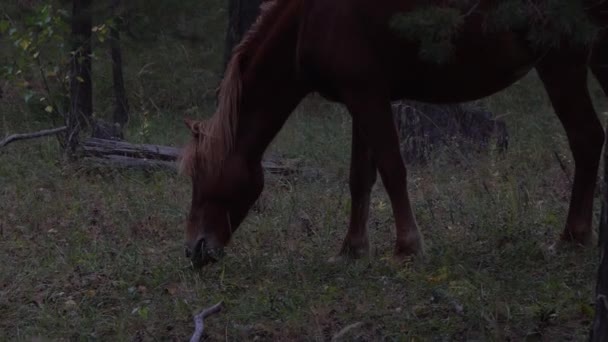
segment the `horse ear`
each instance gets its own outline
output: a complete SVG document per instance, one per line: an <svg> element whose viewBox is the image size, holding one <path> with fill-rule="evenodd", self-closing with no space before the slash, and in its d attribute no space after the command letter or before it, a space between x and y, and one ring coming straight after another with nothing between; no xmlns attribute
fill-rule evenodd
<svg viewBox="0 0 608 342"><path fill-rule="evenodd" d="M185 124L191 132L194 137L196 137L200 134L202 129L203 123L202 121L193 120L187 117L183 119Z"/></svg>

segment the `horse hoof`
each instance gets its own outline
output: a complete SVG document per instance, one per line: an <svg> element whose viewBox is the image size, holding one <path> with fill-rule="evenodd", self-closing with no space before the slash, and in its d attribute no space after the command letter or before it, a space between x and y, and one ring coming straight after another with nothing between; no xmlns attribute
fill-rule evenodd
<svg viewBox="0 0 608 342"><path fill-rule="evenodd" d="M564 231L561 235L559 241L555 244L558 245L563 244L568 243L566 244L571 244L583 247L589 247L595 245L597 242L597 237L595 232L590 232L578 234L567 231Z"/></svg>
<svg viewBox="0 0 608 342"><path fill-rule="evenodd" d="M327 263L332 265L344 263L346 260L346 258L344 256L340 255L330 257L327 261Z"/></svg>
<svg viewBox="0 0 608 342"><path fill-rule="evenodd" d="M397 259L410 259L422 257L425 255L425 252L423 243L422 238L418 238L411 240L407 243L397 243L395 247L394 258Z"/></svg>

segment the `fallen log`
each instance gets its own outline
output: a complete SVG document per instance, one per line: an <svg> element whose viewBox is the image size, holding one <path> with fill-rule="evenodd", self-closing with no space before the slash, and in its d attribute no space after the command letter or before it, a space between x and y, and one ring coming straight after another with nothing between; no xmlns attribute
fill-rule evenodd
<svg viewBox="0 0 608 342"><path fill-rule="evenodd" d="M166 146L145 144L134 144L119 140L116 140L93 138L85 139L82 145L85 155L90 156L105 157L115 155L140 159L149 159L171 161L175 161L179 157L180 149L178 148Z"/></svg>
<svg viewBox="0 0 608 342"><path fill-rule="evenodd" d="M167 146L146 144L133 144L125 141L93 138L89 138L82 142L82 149L85 161L97 166L144 169L163 169L171 171L177 171L177 162L180 152L179 148ZM302 167L299 159L287 159L272 157L267 157L262 161L262 165L266 172L279 175L285 175L301 174L307 177L317 177L321 174L316 170Z"/></svg>

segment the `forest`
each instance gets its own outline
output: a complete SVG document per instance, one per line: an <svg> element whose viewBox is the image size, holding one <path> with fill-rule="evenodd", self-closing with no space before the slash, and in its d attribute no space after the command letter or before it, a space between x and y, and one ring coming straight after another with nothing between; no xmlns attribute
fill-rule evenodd
<svg viewBox="0 0 608 342"><path fill-rule="evenodd" d="M264 189L226 248L224 257L197 270L184 255L184 236L193 197L193 179L178 171L179 154L193 136L183 119L210 120L221 102L218 94L233 52L260 12L258 0L102 0L12 0L0 5L0 340L225 341L604 341L608 336L608 257L608 213L603 154L593 204L594 239L590 247L557 242L566 222L576 166L565 131L535 68L502 91L473 101L440 105L406 100L393 102L391 107L408 171L407 187L424 242L424 254L404 260L394 259L395 221L389 197L380 176L371 191L369 220L369 254L352 260L336 260L348 228L352 202L349 184L353 119L345 105L313 92L300 102L263 155ZM421 40L421 57L449 61L449 40L429 40L428 25L442 26L430 36L452 37L462 17L477 9L474 4L464 9L424 10L417 16L401 16L391 24L398 25L404 39ZM556 14L561 29L579 43L598 33L570 7ZM588 90L603 126L608 116L606 96L599 82L589 74ZM513 3L556 3L560 0L507 0L503 10L511 10ZM536 33L540 42L554 38Z"/></svg>

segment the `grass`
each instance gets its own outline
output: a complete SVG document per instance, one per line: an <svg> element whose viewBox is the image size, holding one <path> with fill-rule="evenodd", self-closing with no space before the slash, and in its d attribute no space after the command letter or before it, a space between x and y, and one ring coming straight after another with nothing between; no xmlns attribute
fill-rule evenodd
<svg viewBox="0 0 608 342"><path fill-rule="evenodd" d="M308 101L293 115L271 148L272 153L301 157L308 166L322 168L326 176L319 179L270 178L257 208L236 233L225 260L198 273L190 271L182 249L183 224L189 203L190 186L188 180L172 174L95 170L82 165L56 164L57 148L52 138L12 145L2 151L0 157L0 292L1 340L58 339L183 340L193 332L192 313L223 299L227 309L206 322L209 340L328 340L345 326L359 321L364 324L348 333L347 340L584 340L593 314L592 299L596 261L595 249L566 248L554 254L546 247L555 240L564 223L570 184L551 152L569 155L564 142L560 142L559 126L542 95L528 104L536 113L535 124L526 124L531 116L510 97L517 96L518 87L533 86L534 76L487 101L499 113L504 100L512 142L508 155L462 155L440 150L429 165L410 168L410 191L427 246L426 260L404 265L392 263L393 221L381 183L375 186L370 223L371 257L351 263L330 264L325 261L337 252L346 229L349 206L347 182L350 134L349 118L341 107ZM164 141L184 141L188 133L176 127L166 131Z"/></svg>
<svg viewBox="0 0 608 342"><path fill-rule="evenodd" d="M369 258L339 265L326 262L338 250L347 227L350 202L347 177L350 148L350 119L342 107L314 99L306 100L291 117L268 152L302 159L305 165L324 171L319 179L267 176L267 186L257 206L234 236L225 259L198 272L190 271L182 247L184 224L190 200L190 181L176 174L93 169L86 165L58 163L60 152L54 138L15 143L0 151L0 340L185 340L193 331L192 314L223 299L226 309L206 322L208 340L288 340L325 341L350 324L362 322L344 338L359 341L426 341L585 340L593 314L593 293L597 260L596 249L562 248L555 253L547 247L555 241L565 222L573 164L564 133L534 73L505 91L483 100L492 112L506 120L512 140L507 154L464 155L451 148L439 149L427 166L410 166L409 189L426 245L426 259L400 266L390 260L394 238L390 204L379 181L374 189L369 227L372 250ZM217 83L223 35L209 35L209 41L199 46L184 45L162 34L153 46L125 39L126 80L133 114L127 133L128 140L179 146L188 138L181 116L205 117L212 114L214 105L203 94L212 93ZM0 104L2 134L48 127L48 118L21 104L20 98L10 97ZM111 90L107 59L101 58L96 62L95 107L101 117L111 114ZM225 13L211 10L195 20L199 28L218 33ZM558 153L570 175L561 169L554 153ZM598 87L592 82L593 94L598 95ZM606 108L603 99L597 109Z"/></svg>

